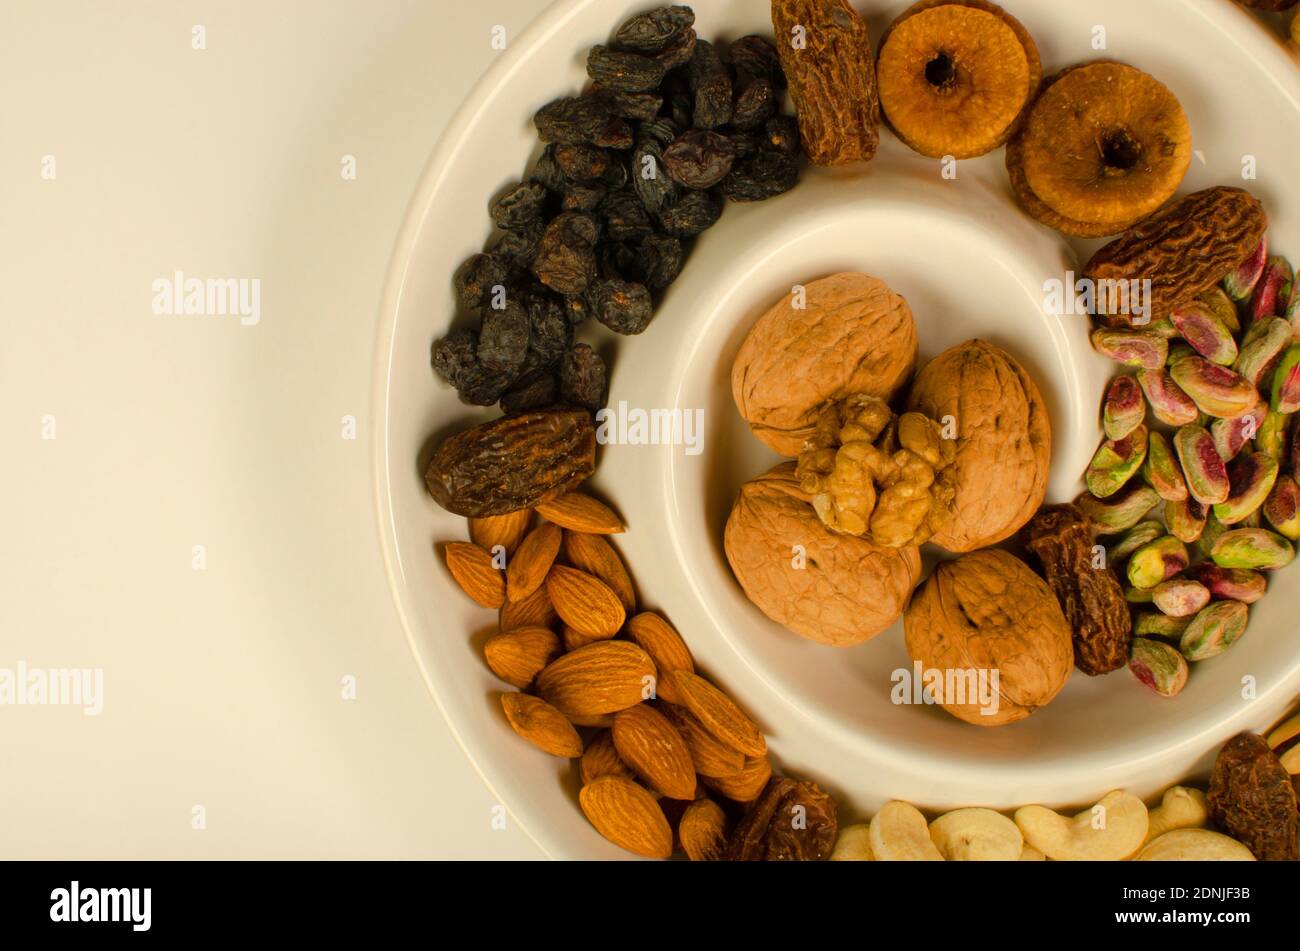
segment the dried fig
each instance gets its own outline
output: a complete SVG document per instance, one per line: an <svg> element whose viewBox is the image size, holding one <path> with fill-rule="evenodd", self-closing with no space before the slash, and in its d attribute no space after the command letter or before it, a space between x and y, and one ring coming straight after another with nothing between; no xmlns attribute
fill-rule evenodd
<svg viewBox="0 0 1300 951"><path fill-rule="evenodd" d="M858 393L888 398L911 377L915 365L917 345L915 325L908 303L880 280L860 273L840 273L796 288L757 320L738 352L732 371L732 393L739 411L757 437L783 456L796 457L802 450L824 406Z"/></svg>
<svg viewBox="0 0 1300 951"><path fill-rule="evenodd" d="M908 654L926 669L954 675L965 683L982 671L993 688L991 705L969 695L950 695L945 691L940 700L947 711L962 720L981 726L997 726L1023 719L1054 698L1068 679L1073 661L1070 627L1048 585L1016 557L998 549L985 549L939 565L905 612L905 637Z"/></svg>
<svg viewBox="0 0 1300 951"><path fill-rule="evenodd" d="M957 428L956 493L952 520L934 535L933 541L949 551L963 552L991 545L1014 534L1035 512L1044 499L1051 453L1051 428L1045 405L1034 381L1015 359L999 348L983 340L972 340L945 351L920 370L910 394L909 407L946 426L951 420Z"/></svg>
<svg viewBox="0 0 1300 951"><path fill-rule="evenodd" d="M1241 733L1229 740L1220 751L1213 767L1208 799L1211 820L1219 829L1248 846L1257 859L1295 861L1300 855L1297 845L1297 797L1290 776L1264 738L1254 733Z"/></svg>
<svg viewBox="0 0 1300 951"><path fill-rule="evenodd" d="M864 539L831 531L822 523L797 481L794 463L785 463L745 484L726 524L725 548L732 570L751 601L766 615L802 637L834 646L848 646L866 641L889 627L899 616L920 576L921 563L918 548L884 548Z"/></svg>

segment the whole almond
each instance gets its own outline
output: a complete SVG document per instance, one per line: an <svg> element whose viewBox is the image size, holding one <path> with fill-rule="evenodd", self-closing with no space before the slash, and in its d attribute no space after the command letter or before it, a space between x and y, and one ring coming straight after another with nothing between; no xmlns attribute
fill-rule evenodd
<svg viewBox="0 0 1300 951"><path fill-rule="evenodd" d="M484 646L485 661L492 672L504 681L522 690L530 685L541 670L562 652L560 640L554 632L544 627L527 627L500 633L488 639Z"/></svg>
<svg viewBox="0 0 1300 951"><path fill-rule="evenodd" d="M537 510L542 517L566 529L589 534L615 534L625 531L621 520L609 507L584 493L575 491L538 505Z"/></svg>
<svg viewBox="0 0 1300 951"><path fill-rule="evenodd" d="M580 727L589 727L607 730L613 727L614 714L584 715L566 713L566 716L573 725Z"/></svg>
<svg viewBox="0 0 1300 951"><path fill-rule="evenodd" d="M513 603L519 601L536 591L545 581L558 553L562 539L562 532L558 527L548 522L542 522L523 539L513 557L508 560L506 598Z"/></svg>
<svg viewBox="0 0 1300 951"><path fill-rule="evenodd" d="M499 627L503 632L520 628L537 626L550 627L558 623L559 619L543 585L530 595L516 602L505 601L499 614Z"/></svg>
<svg viewBox="0 0 1300 951"><path fill-rule="evenodd" d="M678 670L668 675L684 707L715 737L750 757L765 757L767 747L762 733L754 722L723 692L703 678L689 671Z"/></svg>
<svg viewBox="0 0 1300 951"><path fill-rule="evenodd" d="M769 760L765 757L747 758L744 767L739 773L725 777L704 777L705 784L728 798L741 803L753 802L762 793L771 777L771 768Z"/></svg>
<svg viewBox="0 0 1300 951"><path fill-rule="evenodd" d="M598 641L612 639L616 634L610 633L599 635L590 635L576 630L566 624L562 626L562 637L565 651L571 651Z"/></svg>
<svg viewBox="0 0 1300 951"><path fill-rule="evenodd" d="M653 612L643 612L630 619L627 626L628 636L650 655L658 670L657 695L671 703L681 703L673 682L672 673L679 670L694 672L693 658L685 642L677 631L661 616Z"/></svg>
<svg viewBox="0 0 1300 951"><path fill-rule="evenodd" d="M551 603L562 620L577 631L592 636L610 636L620 630L626 617L622 604L609 586L594 576L574 568L556 564L546 577L546 587Z"/></svg>
<svg viewBox="0 0 1300 951"><path fill-rule="evenodd" d="M506 717L516 733L545 752L558 757L573 758L581 756L583 752L582 741L573 725L553 706L536 697L520 693L507 693L502 695L501 701Z"/></svg>
<svg viewBox="0 0 1300 951"><path fill-rule="evenodd" d="M741 772L745 765L745 756L739 751L723 743L696 721L692 715L682 708L668 704L663 706L661 711L683 738L691 755L696 772L703 777L719 777L732 776Z"/></svg>
<svg viewBox="0 0 1300 951"><path fill-rule="evenodd" d="M650 792L631 780L616 775L605 775L582 787L579 797L581 809L596 830L609 841L633 853L650 858L668 858L672 851L672 831L662 810Z"/></svg>
<svg viewBox="0 0 1300 951"><path fill-rule="evenodd" d="M513 555L526 534L532 517L532 512L528 508L498 516L472 517L468 519L468 527L471 540L490 553L499 545L504 551L507 559Z"/></svg>
<svg viewBox="0 0 1300 951"><path fill-rule="evenodd" d="M601 536L565 530L564 535L564 554L572 566L593 575L603 581L615 592L627 613L632 613L635 608L635 591L630 577L622 561L610 543Z"/></svg>
<svg viewBox="0 0 1300 951"><path fill-rule="evenodd" d="M689 800L695 796L696 777L690 753L682 737L660 713L646 704L640 704L616 714L611 733L619 758L631 768L649 788L670 799Z"/></svg>
<svg viewBox="0 0 1300 951"><path fill-rule="evenodd" d="M635 778L633 771L618 755L611 732L607 730L597 735L587 746L580 761L581 780L584 785L603 775L615 775L631 779Z"/></svg>
<svg viewBox="0 0 1300 951"><path fill-rule="evenodd" d="M448 569L462 590L479 605L489 608L499 608L505 600L505 580L501 571L493 565L492 557L477 545L467 542L450 542L445 545L444 556Z"/></svg>
<svg viewBox="0 0 1300 951"><path fill-rule="evenodd" d="M719 861L726 838L726 815L717 803L707 798L701 798L688 805L678 825L678 837L684 850L691 861Z"/></svg>
<svg viewBox="0 0 1300 951"><path fill-rule="evenodd" d="M592 644L562 655L541 671L536 680L536 686L542 697L567 715L586 717L614 713L640 703L654 679L654 665L648 655L636 645L625 641L610 640Z"/></svg>

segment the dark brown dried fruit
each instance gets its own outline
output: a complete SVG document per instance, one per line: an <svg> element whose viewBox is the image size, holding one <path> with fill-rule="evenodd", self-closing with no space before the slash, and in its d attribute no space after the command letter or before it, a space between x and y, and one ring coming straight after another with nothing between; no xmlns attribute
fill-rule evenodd
<svg viewBox="0 0 1300 951"><path fill-rule="evenodd" d="M467 517L502 515L557 498L576 487L595 471L595 433L590 414L583 410L558 409L505 417L467 429L445 440L436 451L425 474L426 485L435 500L450 512Z"/></svg>
<svg viewBox="0 0 1300 951"><path fill-rule="evenodd" d="M623 49L644 52L655 52L660 50L680 32L694 26L695 14L689 6L676 5L658 8L635 16L626 21L615 31L612 44Z"/></svg>
<svg viewBox="0 0 1300 951"><path fill-rule="evenodd" d="M623 118L644 121L652 120L657 116L663 105L663 97L653 93L632 93L613 90L601 90L616 115Z"/></svg>
<svg viewBox="0 0 1300 951"><path fill-rule="evenodd" d="M549 223L542 237L538 253L532 264L532 271L542 283L563 294L576 294L585 290L596 275L596 260L594 248L598 235L598 227L591 216L575 212L567 212L558 216Z"/></svg>
<svg viewBox="0 0 1300 951"><path fill-rule="evenodd" d="M520 378L500 399L500 405L503 412L510 414L526 412L543 408L555 403L559 388L557 377L552 368L543 368L527 374Z"/></svg>
<svg viewBox="0 0 1300 951"><path fill-rule="evenodd" d="M596 282L593 286L590 297L594 315L598 321L617 333L628 335L639 334L645 330L653 316L653 305L649 291L644 285L619 279L607 279Z"/></svg>
<svg viewBox="0 0 1300 951"><path fill-rule="evenodd" d="M598 212L605 227L605 240L611 242L640 241L653 233L652 222L644 206L635 194L629 191L610 193L599 206Z"/></svg>
<svg viewBox="0 0 1300 951"><path fill-rule="evenodd" d="M793 116L785 115L781 115L771 118L765 125L763 148L789 156L797 155L800 150L800 140L797 120Z"/></svg>
<svg viewBox="0 0 1300 951"><path fill-rule="evenodd" d="M739 130L751 130L759 127L776 114L778 107L777 94L773 82L764 78L753 79L746 85L736 98L733 108L732 124Z"/></svg>
<svg viewBox="0 0 1300 951"><path fill-rule="evenodd" d="M1089 520L1075 505L1044 506L1021 531L1022 541L1039 562L1044 577L1055 596L1072 630L1075 665L1090 676L1108 673L1126 665L1132 638L1132 620L1122 587L1108 565L1094 566L1094 538Z"/></svg>
<svg viewBox="0 0 1300 951"><path fill-rule="evenodd" d="M696 44L688 69L691 93L694 97L692 124L699 129L714 129L729 122L732 117L732 79L728 68L712 44L699 39Z"/></svg>
<svg viewBox="0 0 1300 951"><path fill-rule="evenodd" d="M462 402L472 405L489 406L496 402L513 381L513 375L490 370L480 363L477 355L478 333L467 328L462 328L437 341L432 348L432 363L436 372L456 389Z"/></svg>
<svg viewBox="0 0 1300 951"><path fill-rule="evenodd" d="M561 205L561 211L575 211L589 214L596 211L600 203L607 196L607 189L598 183L593 185L574 185L564 193Z"/></svg>
<svg viewBox="0 0 1300 951"><path fill-rule="evenodd" d="M836 802L814 783L775 776L737 824L726 844L725 859L731 861L825 861L833 850L838 830Z"/></svg>
<svg viewBox="0 0 1300 951"><path fill-rule="evenodd" d="M772 21L778 50L798 117L802 141L811 162L818 165L836 165L872 159L880 143L877 128L880 114L870 36L867 26L847 0L772 0ZM807 41L802 46L795 46L800 35Z"/></svg>
<svg viewBox="0 0 1300 951"><path fill-rule="evenodd" d="M672 236L653 234L642 240L637 258L635 274L638 279L653 291L662 290L672 284L678 277L684 264L685 254L681 241Z"/></svg>
<svg viewBox="0 0 1300 951"><path fill-rule="evenodd" d="M679 237L693 237L713 226L722 214L722 205L706 192L690 190L661 214L661 225L668 234Z"/></svg>
<svg viewBox="0 0 1300 951"><path fill-rule="evenodd" d="M502 238L490 249L491 255L516 268L527 269L536 255L546 226L539 220L520 229L504 231Z"/></svg>
<svg viewBox="0 0 1300 951"><path fill-rule="evenodd" d="M606 367L602 358L588 344L578 343L566 352L560 364L560 396L564 402L584 408L593 413L604 407L607 387Z"/></svg>
<svg viewBox="0 0 1300 951"><path fill-rule="evenodd" d="M707 189L721 181L731 169L734 159L734 149L728 138L715 132L696 129L684 133L663 151L663 165L673 179L684 186L694 189Z"/></svg>
<svg viewBox="0 0 1300 951"><path fill-rule="evenodd" d="M662 50L655 54L655 59L666 72L688 64L693 57L698 38L695 29L688 29L681 32L668 43Z"/></svg>
<svg viewBox="0 0 1300 951"><path fill-rule="evenodd" d="M488 369L506 373L516 373L522 366L528 351L530 336L529 312L517 298L511 296L501 309L490 308L485 312L479 336L477 354L479 361Z"/></svg>
<svg viewBox="0 0 1300 951"><path fill-rule="evenodd" d="M610 165L611 153L607 150L587 144L558 145L554 151L554 160L566 177L574 182L590 182L600 178Z"/></svg>
<svg viewBox="0 0 1300 951"><path fill-rule="evenodd" d="M1244 189L1220 186L1193 193L1140 223L1100 249L1087 264L1083 276L1097 286L1099 281L1151 280L1150 318L1153 323L1168 317L1173 310L1212 288L1257 248L1269 223L1261 203ZM1113 323L1125 323L1128 317L1117 315L1106 318Z"/></svg>
<svg viewBox="0 0 1300 951"><path fill-rule="evenodd" d="M541 140L545 143L579 144L583 143L606 144L602 140L609 137L612 131L618 131L611 123L625 122L615 115L610 103L602 97L593 95L556 99L542 108L534 115L534 122Z"/></svg>
<svg viewBox="0 0 1300 951"><path fill-rule="evenodd" d="M547 197L547 189L542 185L535 183L521 183L508 190L493 202L488 210L495 225L503 229L517 229L532 225L540 220Z"/></svg>
<svg viewBox="0 0 1300 951"><path fill-rule="evenodd" d="M1297 797L1290 776L1263 737L1252 733L1241 733L1229 740L1220 751L1214 765L1207 799L1212 822L1227 834L1240 841L1261 861L1294 861L1300 858L1300 850L1297 846Z"/></svg>
<svg viewBox="0 0 1300 951"><path fill-rule="evenodd" d="M634 52L624 52L597 45L590 49L587 61L587 71L592 80L604 88L625 92L644 92L655 89L662 81L667 67L657 59Z"/></svg>
<svg viewBox="0 0 1300 951"><path fill-rule="evenodd" d="M790 190L798 183L799 167L794 159L779 152L763 151L736 164L722 183L722 192L730 200L740 202L762 201Z"/></svg>
<svg viewBox="0 0 1300 951"><path fill-rule="evenodd" d="M779 55L771 40L759 35L749 35L732 42L728 51L730 61L738 77L745 77L766 79L779 88L785 85L785 78L780 65Z"/></svg>
<svg viewBox="0 0 1300 951"><path fill-rule="evenodd" d="M504 262L492 254L475 254L462 263L454 275L453 282L458 304L463 308L472 310L483 306L488 300L496 286L504 286L509 278L509 271Z"/></svg>
<svg viewBox="0 0 1300 951"><path fill-rule="evenodd" d="M633 154L633 189L645 208L652 214L659 214L676 200L679 188L663 168L663 147L657 140L650 138L641 142Z"/></svg>

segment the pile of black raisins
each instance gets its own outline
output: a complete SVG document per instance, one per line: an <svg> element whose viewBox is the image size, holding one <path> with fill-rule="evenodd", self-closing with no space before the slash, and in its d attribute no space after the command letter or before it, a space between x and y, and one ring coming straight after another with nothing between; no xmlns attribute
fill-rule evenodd
<svg viewBox="0 0 1300 951"><path fill-rule="evenodd" d="M507 414L563 403L597 410L606 403L606 364L589 345L574 342L575 329L591 316L617 334L639 334L650 324L659 296L678 277L695 237L718 221L726 201L759 201L792 189L800 175L800 145L796 119L779 111L786 84L773 43L758 35L733 42L725 54L696 35L691 8L671 5L634 17L617 29L610 45L591 48L586 64L592 85L578 97L558 99L539 110L533 121L545 147L528 180L509 188L490 205L490 214L500 233L488 249L464 262L453 279L459 307L482 314L480 329L459 328L433 345L433 365L467 403L485 406L498 402Z"/></svg>

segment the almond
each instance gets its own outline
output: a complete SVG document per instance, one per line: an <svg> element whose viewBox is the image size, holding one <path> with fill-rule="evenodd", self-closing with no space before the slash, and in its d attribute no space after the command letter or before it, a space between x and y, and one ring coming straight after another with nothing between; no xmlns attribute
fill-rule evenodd
<svg viewBox="0 0 1300 951"><path fill-rule="evenodd" d="M605 775L584 786L579 795L581 809L598 832L608 840L630 852L650 858L666 858L671 855L673 836L666 817L651 793L633 781L619 776Z"/></svg>
<svg viewBox="0 0 1300 951"><path fill-rule="evenodd" d="M747 758L741 771L731 776L723 777L706 777L704 781L706 785L732 800L741 803L753 802L762 793L771 777L771 768L769 760L765 757Z"/></svg>
<svg viewBox="0 0 1300 951"><path fill-rule="evenodd" d="M754 722L723 692L703 678L689 671L677 670L669 675L684 707L711 733L724 743L751 757L763 757L766 753L767 747L762 733Z"/></svg>
<svg viewBox="0 0 1300 951"><path fill-rule="evenodd" d="M568 566L554 565L546 577L546 588L552 604L562 620L579 632L593 636L613 636L622 626L626 615L621 603L610 587L593 575Z"/></svg>
<svg viewBox="0 0 1300 951"><path fill-rule="evenodd" d="M602 732L587 745L580 762L581 782L585 785L604 775L615 775L630 779L634 778L633 771L619 756L614 744L612 734L607 730Z"/></svg>
<svg viewBox="0 0 1300 951"><path fill-rule="evenodd" d="M567 758L580 757L583 752L582 741L573 725L553 706L536 697L520 693L502 694L501 701L505 714L515 732L543 751L555 756Z"/></svg>
<svg viewBox="0 0 1300 951"><path fill-rule="evenodd" d="M541 626L550 627L558 622L558 617L543 585L530 595L517 602L506 601L502 606L499 616L499 627L503 632L525 627Z"/></svg>
<svg viewBox="0 0 1300 951"><path fill-rule="evenodd" d="M625 530L622 521L609 507L584 493L575 491L536 506L538 513L544 518L560 527L583 533L600 535L621 533Z"/></svg>
<svg viewBox="0 0 1300 951"><path fill-rule="evenodd" d="M542 522L524 538L515 554L509 561L507 573L507 599L515 603L535 592L545 581L558 553L563 534L558 527L547 522Z"/></svg>
<svg viewBox="0 0 1300 951"><path fill-rule="evenodd" d="M542 697L567 715L584 717L597 716L616 712L638 704L653 681L654 669L653 662L643 650L631 642L611 640L588 645L561 656L541 671L536 680L536 686Z"/></svg>
<svg viewBox="0 0 1300 951"><path fill-rule="evenodd" d="M745 765L745 755L718 740L684 709L669 704L664 706L661 711L683 738L691 754L695 770L700 775L706 777L725 777L740 773Z"/></svg>
<svg viewBox="0 0 1300 951"><path fill-rule="evenodd" d="M627 626L629 637L650 655L659 673L659 680L656 686L658 696L671 703L681 703L672 680L672 673L678 670L694 671L693 657L680 634L661 616L653 612L643 612L631 618Z"/></svg>
<svg viewBox="0 0 1300 951"><path fill-rule="evenodd" d="M702 798L691 803L686 809L678 825L678 837L684 850L691 861L720 861L726 837L726 817L720 806L710 799Z"/></svg>
<svg viewBox="0 0 1300 951"><path fill-rule="evenodd" d="M554 632L544 627L526 627L498 634L488 639L484 646L485 660L490 670L502 680L522 690L529 686L541 670L562 652L560 641Z"/></svg>
<svg viewBox="0 0 1300 951"><path fill-rule="evenodd" d="M591 635L580 632L567 625L562 626L562 637L565 651L571 651L598 641L611 639L614 635L613 633L600 635Z"/></svg>
<svg viewBox="0 0 1300 951"><path fill-rule="evenodd" d="M646 704L639 704L616 715L612 731L613 742L620 759L629 765L645 784L669 799L690 800L695 796L696 778L690 753L682 737L660 713Z"/></svg>
<svg viewBox="0 0 1300 951"><path fill-rule="evenodd" d="M580 715L566 712L566 716L573 725L581 727L589 727L607 730L613 726L614 714L588 715Z"/></svg>
<svg viewBox="0 0 1300 951"><path fill-rule="evenodd" d="M572 566L591 574L603 581L615 592L627 613L631 614L635 609L635 591L630 577L622 561L610 543L600 536L565 530L564 536L564 554Z"/></svg>
<svg viewBox="0 0 1300 951"><path fill-rule="evenodd" d="M467 542L453 542L445 544L444 555L448 569L462 590L479 605L489 608L499 608L505 600L505 584L502 572L494 566L490 555L477 545Z"/></svg>
<svg viewBox="0 0 1300 951"><path fill-rule="evenodd" d="M495 554L494 549L499 545L504 551L507 559L513 555L526 534L533 513L527 508L503 515L468 518L470 539L489 553Z"/></svg>

